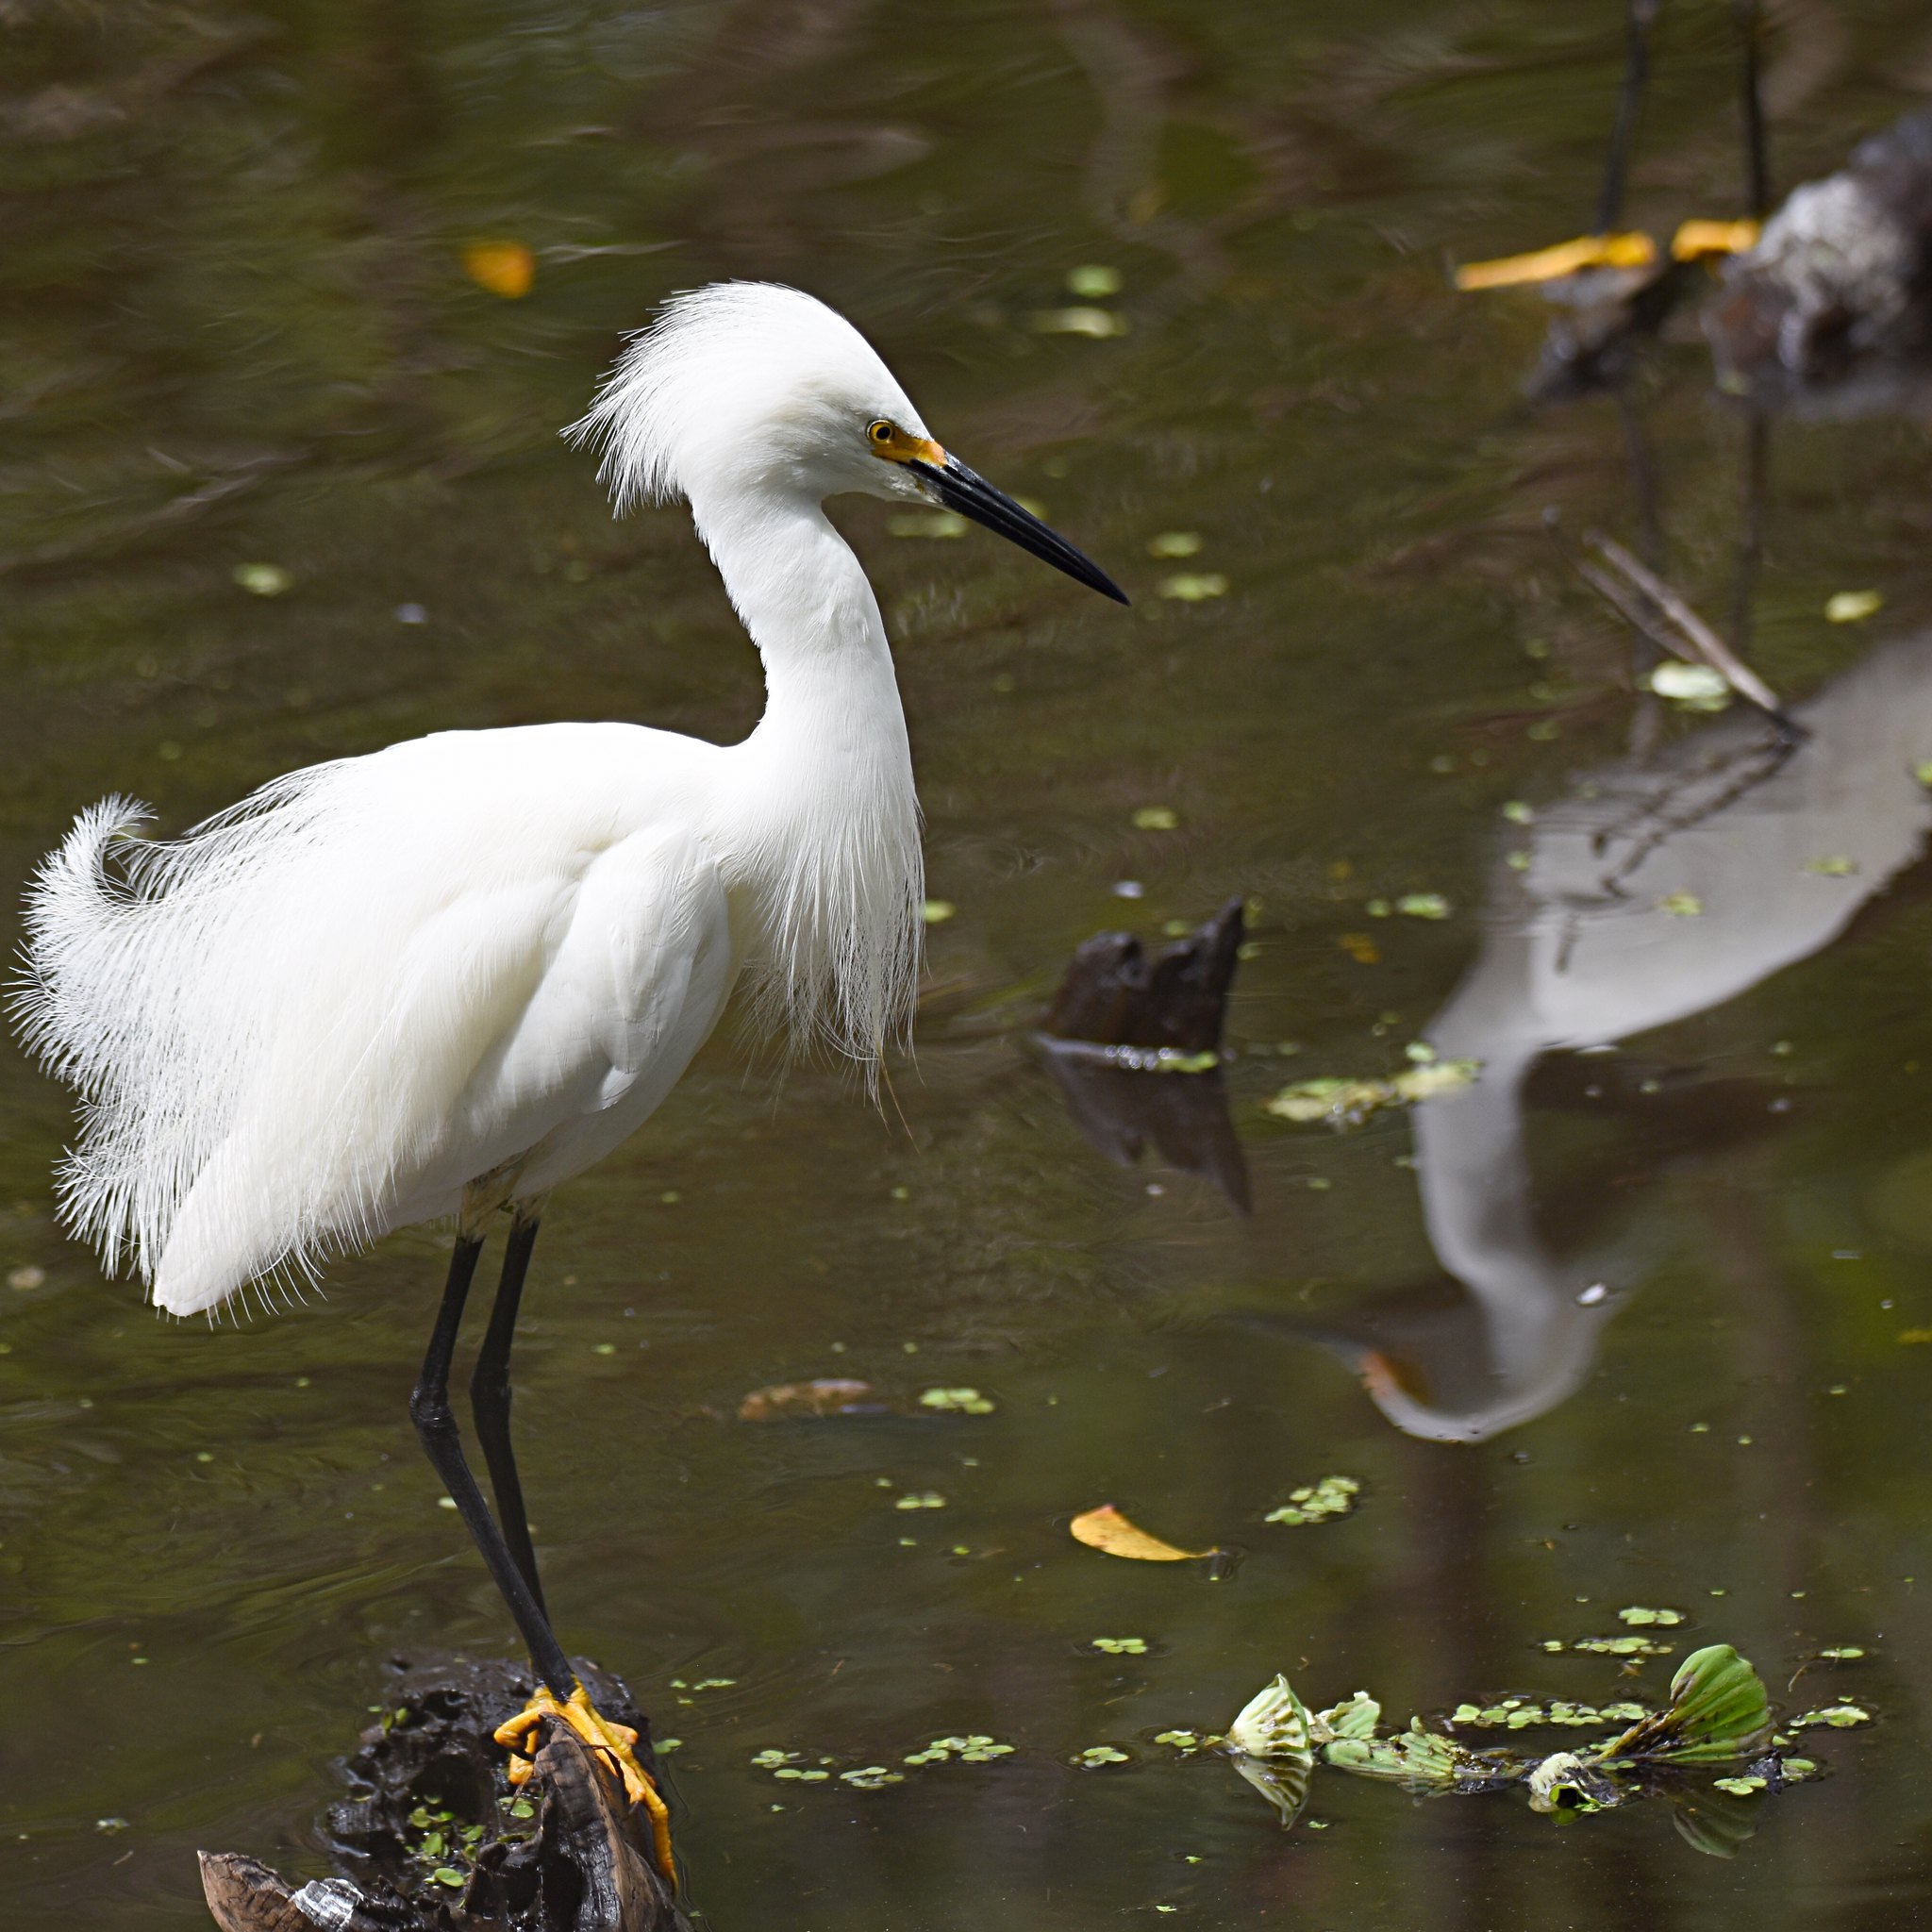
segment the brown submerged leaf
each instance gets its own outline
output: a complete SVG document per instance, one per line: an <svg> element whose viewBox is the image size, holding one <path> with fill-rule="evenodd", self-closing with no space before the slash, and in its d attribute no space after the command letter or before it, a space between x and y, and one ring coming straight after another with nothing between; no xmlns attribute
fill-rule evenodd
<svg viewBox="0 0 1932 1932"><path fill-rule="evenodd" d="M1193 1550L1178 1548L1142 1530L1109 1504L1079 1513L1071 1521L1070 1529L1076 1541L1110 1556L1143 1561L1183 1561L1220 1555L1214 1548Z"/></svg>
<svg viewBox="0 0 1932 1932"><path fill-rule="evenodd" d="M740 1420L758 1423L842 1414L866 1402L874 1394L871 1384L858 1379L828 1378L768 1386L750 1392L741 1400L738 1412Z"/></svg>

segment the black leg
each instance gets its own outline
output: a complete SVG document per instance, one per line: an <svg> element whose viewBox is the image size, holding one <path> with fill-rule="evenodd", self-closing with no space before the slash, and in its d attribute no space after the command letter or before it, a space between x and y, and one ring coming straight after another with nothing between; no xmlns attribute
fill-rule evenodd
<svg viewBox="0 0 1932 1932"><path fill-rule="evenodd" d="M453 1353L482 1242L458 1232L443 1298L410 1405L411 1417L427 1456L457 1507L523 1636L537 1673L558 1701L567 1701L578 1686L576 1677L488 1508L465 1459L455 1417L448 1400L448 1379Z"/></svg>
<svg viewBox="0 0 1932 1932"><path fill-rule="evenodd" d="M1761 222L1769 212L1771 196L1768 144L1760 82L1760 20L1757 0L1734 0L1734 10L1741 43L1740 101L1745 141L1746 188L1750 216Z"/></svg>
<svg viewBox="0 0 1932 1932"><path fill-rule="evenodd" d="M1607 234L1615 230L1621 222L1627 172L1649 72L1651 39L1663 0L1628 0L1626 65L1607 154L1593 233Z"/></svg>
<svg viewBox="0 0 1932 1932"><path fill-rule="evenodd" d="M531 1541L510 1433L511 1400L509 1360L522 1293L539 1223L520 1216L513 1221L487 1333L478 1354L470 1387L475 1428L492 1482L497 1520L511 1555L540 1611L547 1613Z"/></svg>

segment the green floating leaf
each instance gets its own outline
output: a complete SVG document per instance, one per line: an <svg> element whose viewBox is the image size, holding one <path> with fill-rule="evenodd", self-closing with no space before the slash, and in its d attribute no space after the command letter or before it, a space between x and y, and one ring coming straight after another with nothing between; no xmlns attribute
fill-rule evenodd
<svg viewBox="0 0 1932 1932"><path fill-rule="evenodd" d="M1265 1523L1295 1525L1324 1521L1346 1515L1354 1509L1361 1485L1357 1479L1344 1475L1327 1475L1315 1484L1292 1490L1288 1503L1268 1513L1263 1519Z"/></svg>
<svg viewBox="0 0 1932 1932"><path fill-rule="evenodd" d="M1357 1690L1347 1700L1311 1716L1310 1723L1311 1737L1315 1742L1324 1744L1340 1740L1372 1739L1380 1724L1381 1708L1380 1703L1364 1690Z"/></svg>
<svg viewBox="0 0 1932 1932"><path fill-rule="evenodd" d="M1279 1674L1242 1708L1227 1730L1226 1742L1242 1756L1281 1763L1313 1765L1309 1714L1283 1674Z"/></svg>
<svg viewBox="0 0 1932 1932"><path fill-rule="evenodd" d="M1314 1078L1292 1083L1265 1104L1267 1112L1297 1124L1324 1123L1341 1130L1356 1126L1379 1110L1408 1106L1469 1087L1478 1075L1481 1063L1471 1058L1415 1064L1390 1079Z"/></svg>
<svg viewBox="0 0 1932 1932"><path fill-rule="evenodd" d="M1105 298L1118 293L1123 286L1123 277L1118 268L1103 264L1080 264L1070 270L1064 279L1071 293L1088 300Z"/></svg>
<svg viewBox="0 0 1932 1932"><path fill-rule="evenodd" d="M1599 1765L1641 1759L1683 1763L1730 1760L1743 1756L1769 1731L1771 1719L1764 1687L1755 1669L1728 1644L1703 1647L1685 1659L1673 1678L1668 1707L1634 1724L1598 1755Z"/></svg>
<svg viewBox="0 0 1932 1932"><path fill-rule="evenodd" d="M1862 1707L1848 1703L1813 1709L1790 1720L1789 1728L1794 1730L1819 1725L1840 1729L1854 1727L1872 1722L1872 1714Z"/></svg>
<svg viewBox="0 0 1932 1932"><path fill-rule="evenodd" d="M1408 1729L1386 1739L1340 1736L1323 1748L1324 1762L1357 1775L1431 1789L1446 1789L1467 1779L1492 1780L1500 1768L1496 1760L1482 1758L1453 1739L1426 1731L1418 1720L1412 1720Z"/></svg>
<svg viewBox="0 0 1932 1932"><path fill-rule="evenodd" d="M1828 598L1824 607L1826 622L1839 625L1859 622L1876 613L1883 606L1883 595L1875 590L1839 591Z"/></svg>
<svg viewBox="0 0 1932 1932"><path fill-rule="evenodd" d="M1181 573L1163 578L1158 586L1158 593L1165 599L1192 603L1202 602L1224 595L1229 588L1229 579L1223 573Z"/></svg>

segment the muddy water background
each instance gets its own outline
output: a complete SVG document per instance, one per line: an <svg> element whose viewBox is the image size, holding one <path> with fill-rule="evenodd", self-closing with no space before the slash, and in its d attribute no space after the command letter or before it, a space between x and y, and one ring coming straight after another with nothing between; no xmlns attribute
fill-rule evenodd
<svg viewBox="0 0 1932 1932"><path fill-rule="evenodd" d="M1752 905L1841 889L1810 942L1766 941L1713 1004L1660 1001L1616 1057L1544 1056L1436 1231L1457 1255L1501 1241L1486 1304L1430 1246L1406 1121L1339 1139L1270 1122L1259 1103L1292 1075L1391 1072L1514 909L1507 801L1550 806L1653 726L1628 691L1629 641L1564 571L1541 518L1638 529L1623 421L1606 402L1539 417L1517 399L1541 321L1533 306L1452 299L1443 263L1574 232L1589 208L1619 53L1611 5L479 6L47 7L0 10L7 126L0 876L18 881L82 803L125 787L177 828L281 770L434 728L624 715L728 738L757 715L756 664L680 515L610 522L585 463L553 437L658 294L726 274L798 280L862 321L948 441L1093 551L1136 596L1124 614L987 539L898 539L876 505L843 508L894 629L941 898L920 1053L883 1120L821 1070L774 1080L721 1035L643 1138L557 1198L518 1359L523 1473L565 1640L625 1674L671 1735L691 1893L714 1924L840 1928L1102 1925L1131 1912L1473 1928L1923 1924L1932 1872L1925 1414L1932 1320L1932 1025L1916 799L1886 793L1890 857L1827 877L1801 809L1779 865L1715 856ZM443 1252L424 1230L332 1272L325 1303L215 1332L160 1326L55 1229L47 1175L69 1123L63 1097L13 1056L0 1069L0 1263L26 1287L0 1291L0 1918L16 1932L196 1925L198 1844L319 1871L310 1825L391 1655L505 1648L506 1621L415 1449L404 1409ZM1324 1702L1365 1683L1399 1713L1513 1689L1596 1699L1660 1687L1538 1643L1608 1629L1625 1604L1674 1604L1785 1684L1824 1644L1865 1645L1866 1665L1810 1668L1790 1701L1862 1696L1884 1724L1825 1743L1829 1781L1739 1815L1759 1830L1728 1862L1697 1855L1656 1804L1558 1830L1508 1798L1427 1803L1326 1774L1292 1837L1219 1764L1172 1765L1144 1734L1220 1724L1278 1667ZM1025 1036L1068 949L1102 925L1194 920L1236 891L1262 902L1234 1014L1233 1115L1253 1171L1253 1218L1166 1165L1108 1166L1072 1127ZM1823 691L1889 645L1897 684L1850 732L1842 771L1932 756L1924 432L1869 422L1777 428L1755 610L1757 661L1781 690ZM1915 6L1783 7L1770 80L1781 183L1822 171L1932 81L1932 38ZM1733 597L1745 431L1687 344L1641 385L1672 571L1714 613ZM1633 210L1659 225L1737 204L1727 10L1674 14ZM1555 1341L1520 1374L1521 1424L1454 1447L1392 1429L1353 1372L1374 1344L1413 1391L1488 1401L1484 1307ZM994 1415L741 1426L745 1390L821 1374L987 1390ZM777 1785L747 1760L773 1744L874 1764L960 1729L1015 1742L1000 1765L935 1767L878 1793ZM1167 1534L1247 1547L1233 1579L1105 1561L1068 1541L1066 1513L1111 1498ZM1116 339L1037 334L1079 262L1122 270ZM1308 1530L1260 1523L1291 1486L1335 1470L1366 1484L1355 1519ZM1224 597L1163 600L1149 538L1197 530ZM509 303L463 277L462 245L493 236L537 251L535 288ZM1681 942L1646 917L1626 974L1669 980ZM1826 625L1827 595L1874 586L1887 606L1863 625ZM1448 920L1371 919L1370 899L1443 893ZM273 601L233 582L250 560L291 573ZM1103 1741L1135 1761L1097 1773L1064 1759ZM1135 1633L1144 1659L1082 1648Z"/></svg>

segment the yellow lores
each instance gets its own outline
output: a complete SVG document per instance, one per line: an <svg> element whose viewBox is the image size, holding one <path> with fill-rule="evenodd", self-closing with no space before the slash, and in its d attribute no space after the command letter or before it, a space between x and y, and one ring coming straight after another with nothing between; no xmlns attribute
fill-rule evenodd
<svg viewBox="0 0 1932 1932"><path fill-rule="evenodd" d="M868 442L874 454L886 459L901 463L923 462L937 470L944 471L948 460L946 450L930 439L911 436L888 420L881 419L872 422L867 430Z"/></svg>
<svg viewBox="0 0 1932 1932"><path fill-rule="evenodd" d="M547 1687L541 1685L524 1710L496 1729L493 1741L522 1755L512 1755L508 1777L514 1787L526 1782L534 1768L534 1730L546 1716L563 1722L591 1747L607 1754L622 1778L630 1803L642 1805L651 1818L657 1866L669 1884L676 1884L667 1808L651 1778L639 1763L632 1749L639 1735L634 1729L607 1720L594 1709L581 1683L567 1702L560 1704Z"/></svg>

